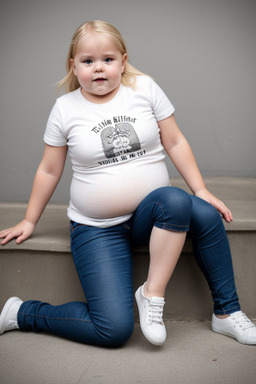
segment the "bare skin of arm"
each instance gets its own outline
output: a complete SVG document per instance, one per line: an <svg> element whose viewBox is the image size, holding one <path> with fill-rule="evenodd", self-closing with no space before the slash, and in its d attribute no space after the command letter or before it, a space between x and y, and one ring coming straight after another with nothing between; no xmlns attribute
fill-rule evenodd
<svg viewBox="0 0 256 384"><path fill-rule="evenodd" d="M34 180L31 194L24 219L19 223L13 227L0 231L1 244L3 245L14 238L18 244L30 237L34 230L36 225L60 180L65 164L67 151L67 147L53 147L46 144L42 160L37 170Z"/></svg>
<svg viewBox="0 0 256 384"><path fill-rule="evenodd" d="M228 223L233 219L231 211L226 207L224 203L208 191L203 180L194 156L190 146L186 139L180 130L173 115L168 118L159 122L158 122L160 130L161 140L166 151L173 163L193 193L197 196L205 200L214 206L221 214Z"/></svg>

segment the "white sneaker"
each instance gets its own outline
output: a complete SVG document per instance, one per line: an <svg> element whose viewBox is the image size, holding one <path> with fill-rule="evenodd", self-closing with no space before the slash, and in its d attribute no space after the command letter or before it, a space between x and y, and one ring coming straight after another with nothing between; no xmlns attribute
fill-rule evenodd
<svg viewBox="0 0 256 384"><path fill-rule="evenodd" d="M256 327L247 317L243 312L239 311L231 314L228 318L224 319L219 319L213 313L212 320L212 331L219 333L235 338L239 342L243 344L252 344L250 345L256 344Z"/></svg>
<svg viewBox="0 0 256 384"><path fill-rule="evenodd" d="M163 309L165 302L163 297L152 297L151 299L144 296L143 291L144 284L143 286L139 287L135 294L139 312L140 324L143 333L146 338L153 344L157 346L161 346L165 342L167 334L166 329L163 322Z"/></svg>
<svg viewBox="0 0 256 384"><path fill-rule="evenodd" d="M11 297L6 303L1 313L0 318L0 334L2 334L7 331L15 329L19 329L17 318L18 311L20 307L23 302L19 298L15 297Z"/></svg>

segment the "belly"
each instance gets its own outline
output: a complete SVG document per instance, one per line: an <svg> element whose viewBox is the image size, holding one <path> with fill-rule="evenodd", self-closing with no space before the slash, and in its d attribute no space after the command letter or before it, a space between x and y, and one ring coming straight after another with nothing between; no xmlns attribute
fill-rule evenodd
<svg viewBox="0 0 256 384"><path fill-rule="evenodd" d="M71 201L74 208L81 214L85 216L97 219L104 219L116 217L132 213L146 196L152 191L160 187L169 185L169 176L164 160L150 165L134 167L129 164L122 165L122 169L118 166L109 168L107 167L100 171L89 177L85 175L77 175L75 172L71 184Z"/></svg>

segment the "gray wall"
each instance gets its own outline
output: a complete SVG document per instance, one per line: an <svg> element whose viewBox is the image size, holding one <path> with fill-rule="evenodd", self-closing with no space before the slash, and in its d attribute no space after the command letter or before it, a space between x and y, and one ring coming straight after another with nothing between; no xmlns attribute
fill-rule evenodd
<svg viewBox="0 0 256 384"><path fill-rule="evenodd" d="M119 28L127 43L130 60L135 66L152 76L166 92L176 108L176 119L191 145L204 176L227 176L256 177L256 157L255 153L256 135L256 73L255 27L256 5L255 0L96 0L43 0L9 0L1 4L0 19L0 42L1 46L0 65L0 112L1 116L0 157L0 201L28 201L35 171L43 153L43 135L48 115L56 97L54 84L65 75L65 60L70 39L75 29L86 20L101 19L112 23ZM68 163L62 180L51 202L68 202L71 168ZM176 175L172 165L168 162L171 175Z"/></svg>

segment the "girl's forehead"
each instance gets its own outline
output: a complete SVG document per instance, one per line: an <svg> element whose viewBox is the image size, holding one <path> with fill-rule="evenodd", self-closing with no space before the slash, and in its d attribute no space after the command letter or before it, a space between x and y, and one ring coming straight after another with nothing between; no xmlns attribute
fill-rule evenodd
<svg viewBox="0 0 256 384"><path fill-rule="evenodd" d="M94 49L100 50L104 49L111 50L117 50L117 48L114 43L110 36L101 33L95 32L90 32L85 35L81 37L77 44L76 50L77 52L83 50L96 50Z"/></svg>

